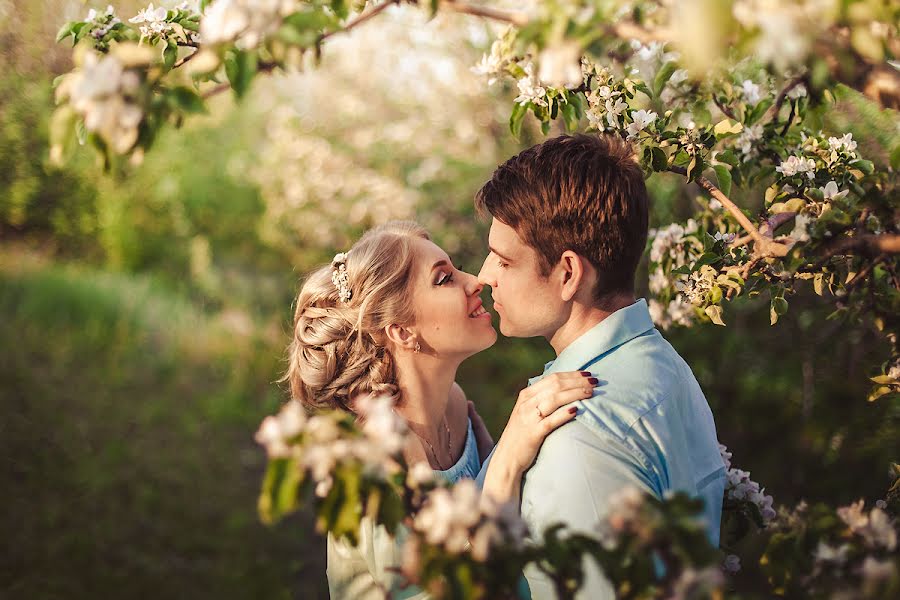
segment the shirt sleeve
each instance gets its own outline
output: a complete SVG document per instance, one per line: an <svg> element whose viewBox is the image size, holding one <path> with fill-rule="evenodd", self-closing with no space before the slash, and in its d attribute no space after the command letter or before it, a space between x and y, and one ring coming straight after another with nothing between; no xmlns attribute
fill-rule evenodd
<svg viewBox="0 0 900 600"><path fill-rule="evenodd" d="M609 510L610 497L626 487L633 486L646 493L659 497L658 484L651 468L635 451L611 435L596 431L580 422L574 421L553 432L545 441L535 464L526 474L522 500L522 513L534 536L540 536L545 529L553 524L564 523L570 531L597 537L596 526ZM576 599L613 600L615 596L612 586L591 558L585 557L585 579ZM555 598L552 581L531 564L525 571L532 597L536 599Z"/></svg>

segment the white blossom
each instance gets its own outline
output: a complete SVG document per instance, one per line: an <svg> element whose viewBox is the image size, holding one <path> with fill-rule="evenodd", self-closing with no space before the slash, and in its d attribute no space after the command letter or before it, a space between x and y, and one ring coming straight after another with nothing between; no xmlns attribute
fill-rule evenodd
<svg viewBox="0 0 900 600"><path fill-rule="evenodd" d="M749 472L731 466L732 455L725 446L720 444L719 450L726 467L726 477L725 496L730 499L749 502L757 506L765 524L774 519L777 514L773 507L773 496L765 494L765 489L760 487L759 483L752 480Z"/></svg>
<svg viewBox="0 0 900 600"><path fill-rule="evenodd" d="M142 108L125 96L134 93L141 82L134 72L126 70L122 62L114 52L101 56L88 52L81 67L66 77L57 90L58 98L68 97L71 107L82 116L86 130L95 133L117 153L125 153L133 147L138 138L138 128L144 116Z"/></svg>
<svg viewBox="0 0 900 600"><path fill-rule="evenodd" d="M833 563L839 565L843 565L847 560L849 553L851 547L847 544L843 544L839 546L832 546L821 540L820 540L814 555L815 561L823 563Z"/></svg>
<svg viewBox="0 0 900 600"><path fill-rule="evenodd" d="M813 217L806 213L800 213L795 216L794 227L789 236L797 242L806 242L810 240L809 227L815 220Z"/></svg>
<svg viewBox="0 0 900 600"><path fill-rule="evenodd" d="M299 6L298 0L217 0L208 6L201 21L200 34L205 43L214 44L233 42L240 49L251 49L259 46L264 38L278 30L284 18L297 10Z"/></svg>
<svg viewBox="0 0 900 600"><path fill-rule="evenodd" d="M823 194L825 201L832 201L843 197L848 194L848 190L839 191L837 183L832 180L827 183L824 187L819 189Z"/></svg>
<svg viewBox="0 0 900 600"><path fill-rule="evenodd" d="M857 142L852 139L852 133L848 133L839 138L835 137L829 137L828 140L829 147L833 150L838 152L842 150L851 153L855 151L857 147Z"/></svg>
<svg viewBox="0 0 900 600"><path fill-rule="evenodd" d="M146 23L139 27L142 39L157 36L163 36L173 30L172 24L166 21L168 13L167 9L163 7L154 8L153 3L150 3L147 8L140 10L136 16L129 19L129 22L136 24Z"/></svg>
<svg viewBox="0 0 900 600"><path fill-rule="evenodd" d="M757 123L753 125L744 127L741 133L735 140L735 144L745 156L750 157L756 154L754 143L762 138L764 131L762 124Z"/></svg>
<svg viewBox="0 0 900 600"><path fill-rule="evenodd" d="M649 282L649 291L654 294L658 294L664 290L669 284L669 280L664 271L661 267L659 267L650 275Z"/></svg>
<svg viewBox="0 0 900 600"><path fill-rule="evenodd" d="M837 515L846 523L853 533L859 535L872 547L881 547L891 552L897 548L897 532L891 519L885 511L877 507L873 508L868 514L863 512L864 500L860 500L848 506L837 508Z"/></svg>
<svg viewBox="0 0 900 600"><path fill-rule="evenodd" d="M371 438L380 442L382 446L388 453L393 454L401 451L404 445L404 440L407 430L406 421L393 410L394 402L390 397L369 395L358 401L355 407L363 417L363 431Z"/></svg>
<svg viewBox="0 0 900 600"><path fill-rule="evenodd" d="M897 573L896 567L890 559L879 560L871 556L867 556L860 567L860 573L865 581L870 584L878 584L878 583L891 580Z"/></svg>
<svg viewBox="0 0 900 600"><path fill-rule="evenodd" d="M633 122L628 125L626 129L629 138L634 138L643 130L657 119L657 113L642 109L637 111L632 111L631 115Z"/></svg>
<svg viewBox="0 0 900 600"><path fill-rule="evenodd" d="M717 231L713 236L716 241L721 241L727 244L731 244L734 240L737 234L733 233L723 233Z"/></svg>
<svg viewBox="0 0 900 600"><path fill-rule="evenodd" d="M741 85L740 89L743 97L746 102L752 105L756 105L760 100L761 98L759 85L750 80L744 80Z"/></svg>
<svg viewBox="0 0 900 600"><path fill-rule="evenodd" d="M816 166L814 159L799 157L795 155L791 155L776 168L777 172L782 173L783 176L788 177L801 173L806 173L809 178L813 178Z"/></svg>
<svg viewBox="0 0 900 600"><path fill-rule="evenodd" d="M499 39L492 42L490 54L485 53L480 62L471 69L473 73L484 76L488 76L488 86L493 85L502 73L507 60L503 53L504 41Z"/></svg>
<svg viewBox="0 0 900 600"><path fill-rule="evenodd" d="M137 24L142 23L152 23L166 20L168 12L166 8L162 6L155 8L152 2L145 8L140 10L136 16L129 19L129 22Z"/></svg>
<svg viewBox="0 0 900 600"><path fill-rule="evenodd" d="M807 90L805 85L801 83L796 85L790 89L786 95L790 99L795 100L807 96Z"/></svg>
<svg viewBox="0 0 900 600"><path fill-rule="evenodd" d="M514 102L524 105L531 103L538 106L547 106L546 95L546 90L539 82L534 73L534 64L530 62L524 66L525 76L518 80L517 85L519 91L519 95Z"/></svg>

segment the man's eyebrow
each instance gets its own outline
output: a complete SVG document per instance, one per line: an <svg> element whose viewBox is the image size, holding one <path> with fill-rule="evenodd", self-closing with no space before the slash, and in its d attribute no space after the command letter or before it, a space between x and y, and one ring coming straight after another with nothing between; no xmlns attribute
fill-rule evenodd
<svg viewBox="0 0 900 600"><path fill-rule="evenodd" d="M501 258L505 261L508 262L513 261L509 258L505 256L495 249L494 247L489 245L489 250L493 253Z"/></svg>

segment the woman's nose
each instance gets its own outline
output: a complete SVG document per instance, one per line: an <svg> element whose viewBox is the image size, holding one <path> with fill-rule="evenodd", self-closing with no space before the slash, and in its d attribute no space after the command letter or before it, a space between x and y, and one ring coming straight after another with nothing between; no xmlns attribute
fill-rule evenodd
<svg viewBox="0 0 900 600"><path fill-rule="evenodd" d="M470 296L477 295L483 290L483 286L478 277L467 272L464 273L466 281L465 288L466 294Z"/></svg>

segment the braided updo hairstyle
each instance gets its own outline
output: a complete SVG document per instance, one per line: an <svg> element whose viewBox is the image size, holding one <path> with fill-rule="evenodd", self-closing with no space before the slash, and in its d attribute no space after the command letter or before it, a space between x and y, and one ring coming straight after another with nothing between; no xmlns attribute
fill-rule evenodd
<svg viewBox="0 0 900 600"><path fill-rule="evenodd" d="M414 264L414 238L430 239L426 231L413 221L394 221L368 231L346 254L346 266L351 294L349 302L340 301L338 288L332 281L332 265L325 266L311 273L300 290L295 306L293 337L288 349L289 366L282 380L289 381L292 397L310 408L339 408L352 412L351 400L359 394L373 393L392 397L396 403L400 400L394 361L386 344L385 328L392 324L409 325L414 323L415 315L408 291Z"/></svg>

